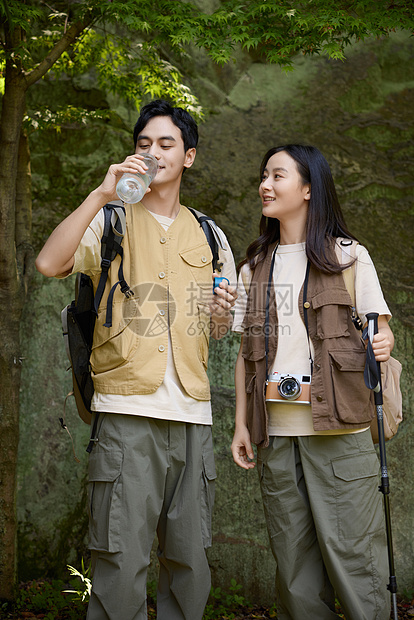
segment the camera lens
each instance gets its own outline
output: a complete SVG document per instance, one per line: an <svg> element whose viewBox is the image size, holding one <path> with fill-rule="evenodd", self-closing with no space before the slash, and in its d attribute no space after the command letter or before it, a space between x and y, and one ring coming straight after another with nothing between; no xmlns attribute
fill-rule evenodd
<svg viewBox="0 0 414 620"><path fill-rule="evenodd" d="M280 394L284 399L291 400L296 400L299 396L301 392L301 386L299 382L295 378L290 376L285 376L280 382L278 386L278 390Z"/></svg>

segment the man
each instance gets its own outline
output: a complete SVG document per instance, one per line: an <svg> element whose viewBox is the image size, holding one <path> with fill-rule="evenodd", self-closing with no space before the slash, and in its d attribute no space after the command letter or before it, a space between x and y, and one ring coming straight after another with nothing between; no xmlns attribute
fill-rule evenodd
<svg viewBox="0 0 414 620"><path fill-rule="evenodd" d="M127 225L123 243L123 266L125 279L135 294L128 301L116 286L112 307L112 326L104 326L109 289L118 281L119 257L112 262L96 323L91 363L95 392L91 407L99 418L89 465L90 546L94 571L92 592L88 610L88 620L140 620L146 618L146 579L153 539L157 532L160 570L157 597L158 618L162 620L201 620L210 589L210 573L204 549L211 544L211 519L215 472L211 433L211 409L207 367L209 334L220 339L232 324L230 310L236 299L235 287L223 281L213 294L211 251L203 231L193 214L179 202L182 172L193 165L198 138L197 125L186 111L159 100L144 106L134 130L135 154L127 157L123 163L111 165L101 185L91 192L84 202L55 229L37 258L36 268L47 277L63 277L71 273L82 272L90 275L96 287L101 271L100 241L103 229L103 205L116 202L116 184L124 173L145 173L142 154L151 153L158 161L158 173L140 204L125 205ZM224 266L220 275L235 283L234 261L224 233L218 230L224 246L218 254Z"/></svg>

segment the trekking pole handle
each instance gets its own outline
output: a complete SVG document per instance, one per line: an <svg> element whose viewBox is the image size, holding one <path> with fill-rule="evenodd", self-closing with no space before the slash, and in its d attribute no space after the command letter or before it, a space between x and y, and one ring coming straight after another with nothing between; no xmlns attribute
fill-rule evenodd
<svg viewBox="0 0 414 620"><path fill-rule="evenodd" d="M378 334L378 318L379 314L372 312L374 313L369 313L365 316L368 322L368 336L371 342L372 342L373 337L377 332Z"/></svg>
<svg viewBox="0 0 414 620"><path fill-rule="evenodd" d="M378 313L373 312L367 314L366 318L368 322L368 337L372 345L373 338L376 333L378 333ZM380 362L377 362L378 376L378 384L376 388L374 388L375 398L376 405L381 404L382 406L382 392L381 379Z"/></svg>

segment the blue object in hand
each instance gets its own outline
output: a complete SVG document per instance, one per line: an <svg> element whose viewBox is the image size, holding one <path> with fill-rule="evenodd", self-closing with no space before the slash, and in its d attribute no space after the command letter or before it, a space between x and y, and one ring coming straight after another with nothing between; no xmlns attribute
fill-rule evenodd
<svg viewBox="0 0 414 620"><path fill-rule="evenodd" d="M213 292L215 295L215 288L219 286L220 282L225 281L227 281L228 284L230 284L229 280L227 278L223 277L214 277Z"/></svg>

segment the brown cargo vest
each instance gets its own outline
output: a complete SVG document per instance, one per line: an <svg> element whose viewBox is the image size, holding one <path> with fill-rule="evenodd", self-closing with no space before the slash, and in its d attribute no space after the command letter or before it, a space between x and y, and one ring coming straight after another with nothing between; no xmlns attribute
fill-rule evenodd
<svg viewBox="0 0 414 620"><path fill-rule="evenodd" d="M311 397L313 424L315 430L356 429L367 427L376 413L372 393L365 385L363 374L366 354L364 345L351 319L351 299L345 285L342 274L324 274L311 266L307 291L309 335L314 347L314 370L312 378ZM255 267L252 275L243 325L244 330L242 355L245 363L245 381L247 396L247 422L252 442L265 447L268 443L268 417L265 398L266 376L265 347L265 319L266 297L272 254L276 244L272 244L269 249L266 258ZM277 349L278 319L272 280L270 294L269 317L269 353L268 357L269 371L273 364ZM304 322L303 285L298 300L300 314Z"/></svg>

